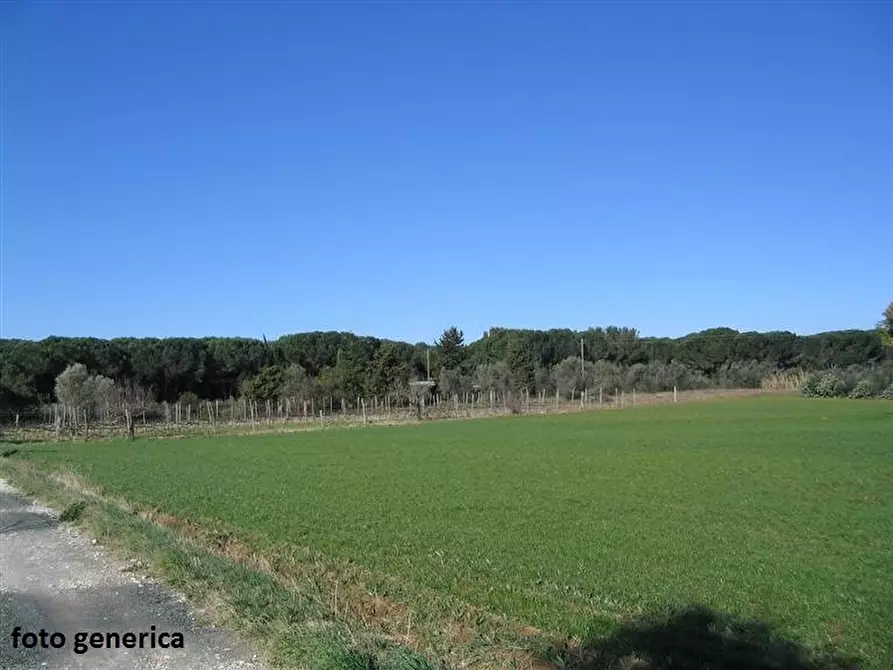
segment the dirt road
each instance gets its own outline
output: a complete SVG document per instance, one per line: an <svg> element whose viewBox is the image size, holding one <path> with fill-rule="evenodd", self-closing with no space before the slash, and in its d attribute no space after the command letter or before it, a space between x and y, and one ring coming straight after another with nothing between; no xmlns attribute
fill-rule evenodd
<svg viewBox="0 0 893 670"><path fill-rule="evenodd" d="M72 527L57 523L51 510L30 503L0 479L0 668L11 670L119 669L124 670L261 670L264 666L227 631L204 627L190 614L181 597L162 585L135 572Z"/></svg>

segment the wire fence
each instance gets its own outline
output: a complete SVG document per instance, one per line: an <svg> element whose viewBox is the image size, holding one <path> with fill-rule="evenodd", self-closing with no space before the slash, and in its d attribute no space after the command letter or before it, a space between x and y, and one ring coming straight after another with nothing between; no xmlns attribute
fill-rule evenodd
<svg viewBox="0 0 893 670"><path fill-rule="evenodd" d="M600 388L570 395L486 392L471 393L446 397L435 395L417 401L399 397L358 397L350 401L339 398L256 401L241 399L202 401L195 403L162 403L139 406L107 406L89 411L67 408L57 404L46 405L21 412L0 413L1 440L18 442L76 439L96 439L128 436L138 438L266 432L286 432L342 426L381 425L452 419L473 419L497 416L564 413L591 410L618 410L637 406L674 403L702 399L779 392L762 389L728 389L676 390L647 394Z"/></svg>

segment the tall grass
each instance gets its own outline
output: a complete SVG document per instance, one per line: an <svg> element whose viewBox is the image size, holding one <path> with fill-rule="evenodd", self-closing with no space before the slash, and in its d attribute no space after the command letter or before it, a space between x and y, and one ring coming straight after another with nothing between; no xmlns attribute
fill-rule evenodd
<svg viewBox="0 0 893 670"><path fill-rule="evenodd" d="M804 371L799 369L793 370L774 372L763 378L761 385L761 389L776 391L792 391L799 390L809 374Z"/></svg>

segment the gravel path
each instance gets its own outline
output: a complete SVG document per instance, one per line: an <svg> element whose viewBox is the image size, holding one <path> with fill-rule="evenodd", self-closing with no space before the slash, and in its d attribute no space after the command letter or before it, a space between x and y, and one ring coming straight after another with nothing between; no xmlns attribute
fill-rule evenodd
<svg viewBox="0 0 893 670"><path fill-rule="evenodd" d="M0 668L7 670L119 669L124 670L261 670L264 666L227 631L201 626L189 612L182 597L117 560L73 527L58 524L52 511L30 503L0 479ZM89 634L100 632L103 646L107 645L107 632L121 635L120 649L91 648ZM182 634L183 648L161 648L160 643L176 644L174 633ZM46 649L27 633L40 635L41 629L46 630ZM21 627L18 649L13 642L14 628ZM88 633L78 654L78 633ZM48 638L57 631L66 637L63 644L61 637ZM155 649L151 648L153 625L155 632ZM23 643L37 642L33 648L24 648ZM51 648L52 642L62 648Z"/></svg>

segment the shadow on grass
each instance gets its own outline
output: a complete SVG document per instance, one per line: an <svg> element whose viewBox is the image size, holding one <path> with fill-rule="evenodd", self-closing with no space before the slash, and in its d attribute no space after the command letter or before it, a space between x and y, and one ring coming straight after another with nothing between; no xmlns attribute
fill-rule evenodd
<svg viewBox="0 0 893 670"><path fill-rule="evenodd" d="M558 668L569 670L857 670L862 667L859 659L844 656L834 650L815 652L780 636L768 625L757 621L743 621L705 607L698 606L662 616L652 615L626 623L609 637L587 641L577 648L568 647L548 650L543 659Z"/></svg>
<svg viewBox="0 0 893 670"><path fill-rule="evenodd" d="M63 450L63 446L55 442L35 442L32 440L0 439L0 452L8 450L14 450L18 453L57 453Z"/></svg>
<svg viewBox="0 0 893 670"><path fill-rule="evenodd" d="M0 444L5 445L26 445L36 443L34 439L31 439L22 437L0 436Z"/></svg>

